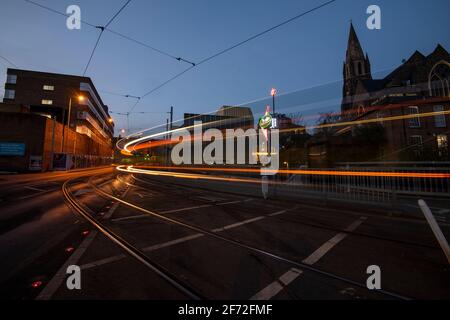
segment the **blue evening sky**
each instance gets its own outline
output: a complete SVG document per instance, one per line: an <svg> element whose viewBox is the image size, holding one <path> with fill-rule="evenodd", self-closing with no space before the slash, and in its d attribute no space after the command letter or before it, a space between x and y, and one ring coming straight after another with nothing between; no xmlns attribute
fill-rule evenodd
<svg viewBox="0 0 450 320"><path fill-rule="evenodd" d="M288 113L308 114L334 108L341 97L342 68L349 31L349 20L353 21L364 50L368 52L374 71L381 77L418 49L425 54L431 53L439 42L450 51L450 0L338 0L333 4L282 27L198 67L141 101L136 110L142 112L162 112L151 114L136 114L131 117L131 128L138 129L165 123L169 106L175 106L175 119L181 119L184 112L201 113L212 112L222 105L251 105L256 113L263 112L271 88L276 87L280 94L295 92L279 99L279 109ZM198 61L265 29L320 4L326 0L222 0L133 0L109 28L142 41L152 46L189 60ZM0 54L24 69L75 74L82 74L99 31L84 25L81 30L70 31L66 27L64 17L46 11L21 0L0 0ZM133 104L132 100L108 94L103 91L140 96L189 66L105 32L87 75L91 77L107 105L115 112L127 112ZM82 19L97 25L104 25L123 4L125 0L34 0L62 12L72 4L80 5L82 12ZM380 5L382 12L382 31L371 31L366 28L366 8L372 4ZM7 63L0 59L0 83L4 82ZM114 115L118 130L126 126L125 117ZM0 88L0 99L4 92Z"/></svg>

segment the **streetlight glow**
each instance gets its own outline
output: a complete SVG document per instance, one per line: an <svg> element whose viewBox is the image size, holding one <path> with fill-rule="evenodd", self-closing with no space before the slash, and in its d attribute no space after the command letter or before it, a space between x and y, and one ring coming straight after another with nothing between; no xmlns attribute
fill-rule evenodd
<svg viewBox="0 0 450 320"><path fill-rule="evenodd" d="M277 89L273 88L271 90L271 96L273 96L274 97L277 93Z"/></svg>

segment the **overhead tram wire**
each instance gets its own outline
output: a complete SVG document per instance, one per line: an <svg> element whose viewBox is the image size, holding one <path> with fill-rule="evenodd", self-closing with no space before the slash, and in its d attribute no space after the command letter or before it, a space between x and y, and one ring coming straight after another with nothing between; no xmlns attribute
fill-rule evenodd
<svg viewBox="0 0 450 320"><path fill-rule="evenodd" d="M228 52L268 33L289 23L296 20L325 7L337 1L338 0L331 0L301 13L272 27L269 28L242 41L238 43L220 51L208 57L193 65L189 68L177 74L156 87L152 89L143 95L142 98L145 98L166 85L175 80L194 68L199 66L216 58ZM139 100L134 107L130 110L133 111L136 106L139 102Z"/></svg>
<svg viewBox="0 0 450 320"><path fill-rule="evenodd" d="M129 4L132 0L127 0L127 1L119 10L107 23L104 27L105 29L109 27L109 26L117 17Z"/></svg>
<svg viewBox="0 0 450 320"><path fill-rule="evenodd" d="M99 44L102 37L104 31L119 15L128 5L131 1L132 0L128 0L118 11L107 23L105 26L96 26L97 29L100 29L100 33L98 37L95 45L92 51L88 62L86 66L84 71L83 76L85 76L87 72L93 57Z"/></svg>
<svg viewBox="0 0 450 320"><path fill-rule="evenodd" d="M181 57L176 56L160 49L159 49L141 41L126 35L116 31L109 28L109 23L108 27L104 26L104 31L107 31L117 36L151 50L165 56L177 61L187 63L195 66L195 63L191 61ZM26 2L51 12L68 18L69 16L68 14L59 11L31 0L23 0ZM98 28L98 26L84 20L80 19L81 23L88 26L92 28Z"/></svg>
<svg viewBox="0 0 450 320"><path fill-rule="evenodd" d="M10 60L5 57L0 55L0 59L4 60L6 62L12 66L16 68L19 68L17 65Z"/></svg>
<svg viewBox="0 0 450 320"><path fill-rule="evenodd" d="M85 76L89 67L96 50L101 39L104 29L100 27L97 27L101 30L96 42L96 43L92 51L88 62L84 70L83 75L84 76Z"/></svg>

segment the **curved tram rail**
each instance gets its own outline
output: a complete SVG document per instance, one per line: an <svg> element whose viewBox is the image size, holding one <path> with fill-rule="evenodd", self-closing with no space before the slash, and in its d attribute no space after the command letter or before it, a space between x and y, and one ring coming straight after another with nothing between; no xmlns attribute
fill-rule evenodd
<svg viewBox="0 0 450 320"><path fill-rule="evenodd" d="M77 201L70 191L69 184L77 179L73 179L65 182L62 187L62 191L66 199L71 206L93 226L108 238L123 249L131 256L160 276L171 285L191 299L196 300L204 299L190 287L179 280L164 268L150 260L144 253L108 228L103 224L92 216L90 212L84 206L77 202ZM92 184L92 177L88 182Z"/></svg>
<svg viewBox="0 0 450 320"><path fill-rule="evenodd" d="M113 200L145 214L171 224L179 226L204 235L213 238L217 239L246 250L250 252L265 256L320 275L330 279L340 281L363 289L368 290L365 284L313 267L310 265L292 260L273 253L230 238L225 237L203 228L195 226L173 218L168 217L156 212L138 206L106 192L95 185L93 181L95 176L90 178L88 183L92 189L104 198ZM94 219L88 213L89 221L92 223L104 233L111 239L125 249L140 261L149 264L148 260L144 254L110 231L103 227ZM377 290L376 292L391 298L403 300L411 300L411 298L397 293L385 290ZM155 268L154 264L150 264L161 276L169 277L167 271L161 272L161 267ZM173 282L180 286L173 276L170 276ZM185 291L186 287L182 286L182 287Z"/></svg>

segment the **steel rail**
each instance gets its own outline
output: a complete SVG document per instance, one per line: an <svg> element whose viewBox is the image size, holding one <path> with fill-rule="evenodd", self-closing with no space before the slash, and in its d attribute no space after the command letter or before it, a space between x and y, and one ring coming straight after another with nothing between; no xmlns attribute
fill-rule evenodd
<svg viewBox="0 0 450 320"><path fill-rule="evenodd" d="M124 250L131 256L140 262L160 276L168 283L191 299L196 300L202 300L204 298L188 285L179 280L166 269L150 260L145 254L104 225L96 219L81 205L75 199L70 192L68 185L76 179L70 179L65 182L62 187L62 191L68 203L90 223L104 235ZM92 177L89 182L92 186Z"/></svg>
<svg viewBox="0 0 450 320"><path fill-rule="evenodd" d="M135 209L148 215L173 224L183 227L202 234L225 242L247 250L251 252L267 256L274 259L321 275L331 279L344 282L366 290L369 290L366 285L350 279L313 267L310 265L292 260L264 250L257 248L239 241L222 236L203 228L192 225L173 218L168 217L153 211L151 211L133 204L108 193L97 187L92 181L95 176L94 176L89 179L89 184L94 191L98 193L101 197L112 199L129 207ZM375 292L396 299L403 300L412 300L412 298L393 292L381 289Z"/></svg>

